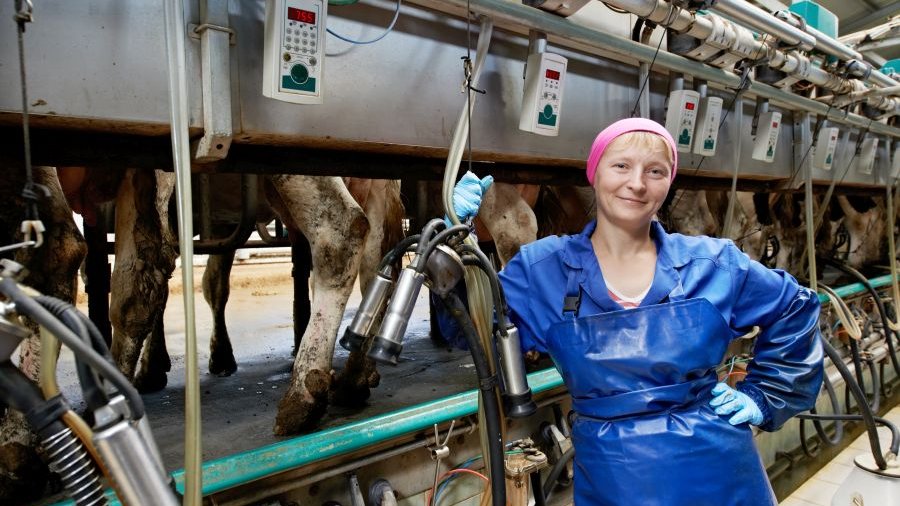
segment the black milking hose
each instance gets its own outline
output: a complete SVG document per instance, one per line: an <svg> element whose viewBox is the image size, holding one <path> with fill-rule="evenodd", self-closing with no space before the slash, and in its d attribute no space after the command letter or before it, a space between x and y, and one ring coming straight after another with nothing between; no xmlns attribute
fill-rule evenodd
<svg viewBox="0 0 900 506"><path fill-rule="evenodd" d="M891 453L897 455L900 450L900 430L891 422L881 417L872 417L876 423L889 428L892 434L892 439L890 449ZM807 419L815 421L827 420L848 421L861 421L865 418L861 415L830 415L808 414L796 415L802 419Z"/></svg>
<svg viewBox="0 0 900 506"><path fill-rule="evenodd" d="M391 265L397 262L402 254L404 254L409 247L417 243L421 236L419 233L415 235L409 236L400 241L395 247L384 256L376 271L380 271L389 265Z"/></svg>
<svg viewBox="0 0 900 506"><path fill-rule="evenodd" d="M489 280L491 288L499 332L505 337L507 334L508 322L506 301L497 274L486 255L478 247L464 246L463 251L474 256L472 264L480 268L485 274ZM464 264L468 262L464 257Z"/></svg>
<svg viewBox="0 0 900 506"><path fill-rule="evenodd" d="M416 271L420 273L424 272L427 260L437 246L446 242L449 237L456 234L461 234L464 236L469 233L469 229L468 225L460 224L445 229L434 236L434 238L427 242L424 246L417 249L417 256L416 261L417 265L415 267Z"/></svg>
<svg viewBox="0 0 900 506"><path fill-rule="evenodd" d="M564 453L551 469L549 474L542 487L545 501L549 499L558 480L567 463L574 458L575 452L574 446L572 446Z"/></svg>
<svg viewBox="0 0 900 506"><path fill-rule="evenodd" d="M491 375L489 364L476 330L464 304L454 292L451 291L441 297L449 312L456 320L467 341L478 379L485 415L486 432L489 445L489 457L491 477L492 502L493 506L506 506L506 495L504 449L500 421L500 408L495 391L498 384L497 375Z"/></svg>
<svg viewBox="0 0 900 506"><path fill-rule="evenodd" d="M880 296L865 276L855 269L845 263L826 256L823 260L834 267L862 283L873 298L880 316L885 333L885 338L895 373L900 377L900 365L894 345L892 335L898 335L891 330L888 322L886 310ZM896 308L900 301L894 301Z"/></svg>
<svg viewBox="0 0 900 506"><path fill-rule="evenodd" d="M80 312L67 302L52 297L41 295L33 299L56 317L84 342L96 351L96 343L92 340L87 327L79 316ZM92 411L108 404L109 400L95 372L83 360L76 360L76 370L85 400L90 410ZM103 348L105 349L105 342Z"/></svg>
<svg viewBox="0 0 900 506"><path fill-rule="evenodd" d="M883 470L887 468L887 464L881 452L880 442L875 424L874 415L869 408L865 394L861 389L854 379L852 374L849 370L839 354L823 335L819 333L820 338L825 352L831 360L845 381L845 387L851 390L853 395L856 400L861 413L861 417L866 426L872 453L877 466ZM806 416L829 416L827 415L803 415Z"/></svg>
<svg viewBox="0 0 900 506"><path fill-rule="evenodd" d="M21 290L12 278L1 278L0 283L0 290L16 304L16 308L19 313L29 317L49 331L70 348L79 360L83 360L102 376L112 383L127 399L132 412L133 419L143 418L145 412L143 402L139 394L120 371L102 356L93 350L91 346L85 343L48 311Z"/></svg>

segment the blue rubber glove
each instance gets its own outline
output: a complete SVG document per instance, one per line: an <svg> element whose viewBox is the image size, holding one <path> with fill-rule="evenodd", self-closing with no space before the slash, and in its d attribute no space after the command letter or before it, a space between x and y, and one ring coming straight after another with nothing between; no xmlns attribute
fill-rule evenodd
<svg viewBox="0 0 900 506"><path fill-rule="evenodd" d="M750 397L743 393L732 388L724 383L718 383L712 390L713 398L708 404L715 408L715 413L719 415L727 415L735 413L728 421L731 425L737 425L748 422L754 425L760 425L763 421L763 414L760 409Z"/></svg>
<svg viewBox="0 0 900 506"><path fill-rule="evenodd" d="M469 170L454 187L453 196L453 207L460 221L464 222L468 219L477 215L484 194L493 182L493 177L489 175L480 179Z"/></svg>

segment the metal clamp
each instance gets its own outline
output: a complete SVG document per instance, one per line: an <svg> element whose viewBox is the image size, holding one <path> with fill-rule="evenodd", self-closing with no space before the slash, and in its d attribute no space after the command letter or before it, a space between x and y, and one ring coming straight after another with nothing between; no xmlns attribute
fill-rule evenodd
<svg viewBox="0 0 900 506"><path fill-rule="evenodd" d="M236 45L236 34L235 30L229 27L208 23L199 24L189 23L188 26L188 36L192 39L199 41L203 32L207 30L212 30L224 32L229 34L229 45L233 46Z"/></svg>
<svg viewBox="0 0 900 506"><path fill-rule="evenodd" d="M432 493L436 493L438 477L439 477L440 464L442 460L450 455L450 451L447 443L452 433L455 422L453 419L442 443L440 440L437 423L434 424L434 429L435 445L429 448L432 460L435 460L435 466Z"/></svg>

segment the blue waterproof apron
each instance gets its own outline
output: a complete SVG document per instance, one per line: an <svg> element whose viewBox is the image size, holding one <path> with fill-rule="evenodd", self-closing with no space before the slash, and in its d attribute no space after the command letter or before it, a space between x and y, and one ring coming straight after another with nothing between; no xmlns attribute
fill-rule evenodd
<svg viewBox="0 0 900 506"><path fill-rule="evenodd" d="M581 294L568 293L561 322L551 325L547 337L548 350L572 397L576 419L572 428L575 449L575 506L600 505L674 506L733 505L763 506L777 504L763 466L754 445L749 424L733 426L707 406L717 379L715 370L727 348L732 333L718 310L707 299L689 299L583 317L576 315Z"/></svg>

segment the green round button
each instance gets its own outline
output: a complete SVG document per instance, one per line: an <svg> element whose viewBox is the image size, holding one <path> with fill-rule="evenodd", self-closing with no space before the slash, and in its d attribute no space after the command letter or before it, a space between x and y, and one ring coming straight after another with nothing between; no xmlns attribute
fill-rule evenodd
<svg viewBox="0 0 900 506"><path fill-rule="evenodd" d="M308 80L309 76L309 71L304 65L300 64L295 64L290 71L290 75L293 81L298 84L304 84Z"/></svg>

